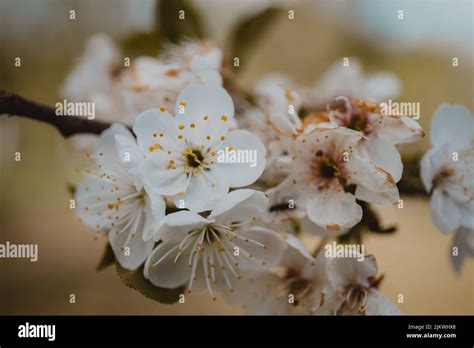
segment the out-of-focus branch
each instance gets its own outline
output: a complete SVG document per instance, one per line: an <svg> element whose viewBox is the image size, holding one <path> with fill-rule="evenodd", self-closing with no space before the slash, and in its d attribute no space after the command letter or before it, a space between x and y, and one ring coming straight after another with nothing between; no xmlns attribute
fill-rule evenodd
<svg viewBox="0 0 474 348"><path fill-rule="evenodd" d="M107 122L98 121L80 117L57 116L54 108L49 106L32 101L10 92L0 90L0 115L25 117L47 123L57 128L64 137L68 137L77 134L85 133L94 134L99 134L110 126L111 124Z"/></svg>

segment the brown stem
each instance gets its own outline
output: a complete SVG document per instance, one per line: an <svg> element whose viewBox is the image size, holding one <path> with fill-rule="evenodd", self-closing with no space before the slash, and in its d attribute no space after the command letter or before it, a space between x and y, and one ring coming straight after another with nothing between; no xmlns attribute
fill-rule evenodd
<svg viewBox="0 0 474 348"><path fill-rule="evenodd" d="M106 122L98 121L80 117L57 116L54 108L49 106L32 101L10 92L0 90L0 115L6 114L8 117L15 116L25 117L47 123L57 128L64 137L68 137L77 134L85 133L94 134L100 134L112 124Z"/></svg>

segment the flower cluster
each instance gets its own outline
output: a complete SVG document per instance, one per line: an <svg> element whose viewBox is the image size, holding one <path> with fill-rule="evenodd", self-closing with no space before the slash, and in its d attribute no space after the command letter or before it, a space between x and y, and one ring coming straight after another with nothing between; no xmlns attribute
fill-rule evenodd
<svg viewBox="0 0 474 348"><path fill-rule="evenodd" d="M220 72L222 65L222 53L218 48L206 42L188 42L179 46L170 46L166 53L159 57L139 57L132 61L127 57L122 57L120 50L115 44L111 38L103 34L96 34L87 41L84 55L77 63L65 82L61 91L62 96L73 102L89 101L95 104L96 111L103 120L133 122L138 114L148 109L162 106L172 109L180 92L189 85L210 83L222 85L222 78ZM92 142L81 136L77 142L80 147L90 147Z"/></svg>
<svg viewBox="0 0 474 348"><path fill-rule="evenodd" d="M128 67L118 68L119 53L108 38L97 35L88 45L86 54L67 81L64 93L69 98L94 100L104 107L98 113L115 121L133 121L133 135L125 126L115 123L100 136L91 157L94 163L76 191L77 214L85 223L108 237L117 261L123 268L140 271L149 282L158 288L181 289L188 293L205 289L215 300L217 294L255 314L396 314L400 313L378 289L382 278L373 255L350 257L329 256L318 250L310 252L301 237L305 234L334 238L348 233L363 220L366 204L394 205L400 200L397 184L401 179L403 166L397 145L419 140L425 135L418 123L408 116L394 116L383 114L380 102L399 93L400 84L393 75L386 73L364 76L356 59L347 70L334 66L311 88L303 87L282 74L267 75L257 83L250 99L230 92L222 85L223 54L216 46L201 42L188 42L171 48L159 58L139 57ZM455 245L459 246L460 255L455 264L458 269L464 256L473 254L473 156L472 147L473 119L466 110L457 106L442 106L434 117L432 131L433 147L422 161L422 176L427 190L432 191L431 206L435 223L444 232L456 231ZM451 133L440 130L449 126Z"/></svg>

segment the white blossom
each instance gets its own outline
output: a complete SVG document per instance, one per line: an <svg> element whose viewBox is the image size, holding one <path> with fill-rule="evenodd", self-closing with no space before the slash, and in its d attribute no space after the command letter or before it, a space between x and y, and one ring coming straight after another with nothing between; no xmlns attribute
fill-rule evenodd
<svg viewBox="0 0 474 348"><path fill-rule="evenodd" d="M167 215L160 223L151 238L156 241L162 241L149 256L145 265L144 274L155 286L167 288L175 288L185 285L189 293L193 290L207 289L214 299L216 290L221 291L234 291L236 282L240 281L246 271L264 271L275 265L281 258L286 245L282 237L258 224L257 219L268 203L265 195L261 192L248 189L241 189L229 193L221 200L215 203L215 207L207 217L188 211L181 211Z"/></svg>
<svg viewBox="0 0 474 348"><path fill-rule="evenodd" d="M371 255L365 255L363 261L358 261L358 257L352 258L334 258L327 263L327 271L328 283L323 292L323 298L322 305L316 310L316 314L345 315L398 315L402 313L386 298L382 295L378 288L381 277L377 276L378 270L375 258Z"/></svg>
<svg viewBox="0 0 474 348"><path fill-rule="evenodd" d="M223 88L217 85L192 85L181 92L176 104L174 117L163 107L147 110L138 117L133 128L140 146L147 153L142 169L143 181L148 190L157 194L173 196L177 207L198 211L208 210L213 207L213 202L223 197L231 187L240 187L250 185L259 178L265 167L265 148L258 137L245 130L228 130L235 112L231 98ZM239 162L234 156L235 162L221 156L222 154L235 155L240 153L255 156L254 163L248 163L243 156Z"/></svg>
<svg viewBox="0 0 474 348"><path fill-rule="evenodd" d="M321 256L316 260L299 239L293 236L285 236L288 246L278 266L269 271L263 273L255 272L248 274L246 278L238 283L235 293L227 296L231 302L242 306L248 314L265 315L287 315L291 314L306 315L312 314L315 308L319 308L323 289L327 284L325 258Z"/></svg>
<svg viewBox="0 0 474 348"><path fill-rule="evenodd" d="M474 133L474 119L471 113L464 106L456 105L442 104L435 113L432 120L431 133L431 142L433 146L424 156L421 162L421 177L427 191L431 193L430 206L432 219L437 228L443 233L450 233L457 230L453 244L458 250L451 253L453 265L456 271L460 271L464 258L473 255L474 223L474 147L473 143Z"/></svg>
<svg viewBox="0 0 474 348"><path fill-rule="evenodd" d="M393 177L385 170L377 166L367 158L360 155L357 151L358 144L362 138L362 133L346 128L331 128L307 127L304 133L300 134L295 141L292 154L293 160L289 177L278 186L278 190L287 191L289 186L295 194L295 204L304 209L310 220L320 227L329 230L340 232L354 226L362 218L362 209L356 202L356 198L368 201L380 201L379 197L392 196L391 202L398 201L398 192Z"/></svg>
<svg viewBox="0 0 474 348"><path fill-rule="evenodd" d="M101 234L108 234L108 239L118 261L125 269L136 269L146 260L154 245L153 241L144 241L143 236L153 229L155 224L165 215L165 205L162 196L149 196L144 190L140 182L128 171L119 158L116 147L116 139L134 141L133 136L123 125L115 124L103 132L99 138L96 151L92 157L96 165L88 171L88 175L78 186L76 192L76 199L77 203L76 214L85 224L95 229ZM140 161L139 157L135 160Z"/></svg>
<svg viewBox="0 0 474 348"><path fill-rule="evenodd" d="M391 174L396 183L401 179L403 167L400 154L395 145L397 144L413 142L419 140L424 134L419 124L411 118L406 116L394 116L382 115L379 102L356 99L351 101L344 97L339 97L333 102L328 105L329 115L330 121L339 126L348 128L362 133L363 137L358 147L359 152L364 154L375 164ZM384 198L380 196L381 202L383 203Z"/></svg>

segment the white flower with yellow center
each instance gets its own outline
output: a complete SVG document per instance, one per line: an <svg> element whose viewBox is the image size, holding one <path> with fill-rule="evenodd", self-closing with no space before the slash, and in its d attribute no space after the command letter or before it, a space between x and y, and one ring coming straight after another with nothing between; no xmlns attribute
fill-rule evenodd
<svg viewBox="0 0 474 348"><path fill-rule="evenodd" d="M340 232L355 225L362 218L362 209L356 202L356 198L371 202L370 198L389 195L398 199L398 190L392 177L389 173L372 163L368 158L360 156L357 152L357 147L362 137L361 133L347 128L306 128L305 132L298 136L295 142L292 154L293 158L290 176L278 186L277 190L291 190L294 194L294 203L298 208L299 214L303 208L309 219L317 225L325 229Z"/></svg>
<svg viewBox="0 0 474 348"><path fill-rule="evenodd" d="M421 162L421 177L427 191L431 193L430 208L433 222L440 231L446 234L456 231L453 246L459 250L450 254L455 271L460 272L463 261L466 257L474 257L474 117L464 106L456 105L442 104L437 110L432 120L431 133L431 142L433 146L424 156Z"/></svg>
<svg viewBox="0 0 474 348"><path fill-rule="evenodd" d="M96 229L101 234L108 233L108 238L117 259L121 266L128 269L136 269L144 262L153 248L155 242L142 240L144 235L150 234L155 225L165 214L165 202L161 196L150 196L144 191L137 175L132 175L122 163L121 155L130 156L123 159L140 162L143 158L143 154L135 153L118 153L116 147L116 137L123 141L134 142L134 138L124 126L118 124L114 124L100 135L97 148L93 158L97 164L88 171L88 176L81 182L76 191L76 214L87 225Z"/></svg>
<svg viewBox="0 0 474 348"><path fill-rule="evenodd" d="M286 245L282 237L270 230L259 226L257 219L269 202L263 192L246 189L242 189L231 192L215 204L216 208L206 217L190 211L181 211L167 215L160 223L152 239L156 241L162 241L150 255L145 264L144 275L156 286L166 288L176 288L186 285L188 291L206 288L215 299L215 289L233 291L235 287L235 283L244 275L243 270L255 270L264 271L275 265L281 258Z"/></svg>
<svg viewBox="0 0 474 348"><path fill-rule="evenodd" d="M265 147L256 136L245 130L229 130L229 126L234 115L234 106L231 98L222 87L215 85L192 85L184 90L178 98L174 117L164 108L147 110L138 117L133 128L140 146L146 153L145 163L142 168L143 181L148 191L161 195L173 196L177 207L198 211L208 210L212 208L213 202L223 197L231 187L242 187L253 183L259 178L265 167Z"/></svg>

